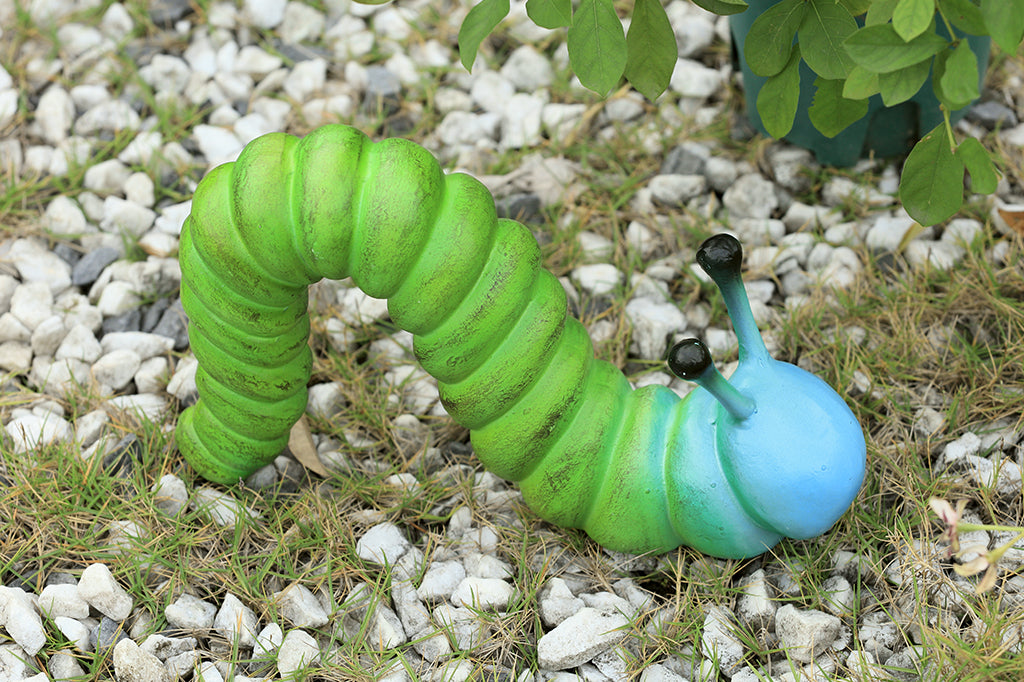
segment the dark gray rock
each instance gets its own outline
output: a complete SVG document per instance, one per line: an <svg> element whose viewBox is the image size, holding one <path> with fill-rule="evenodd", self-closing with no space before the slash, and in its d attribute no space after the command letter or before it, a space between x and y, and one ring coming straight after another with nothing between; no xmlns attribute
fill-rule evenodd
<svg viewBox="0 0 1024 682"><path fill-rule="evenodd" d="M706 162L710 155L710 151L705 146L692 142L684 142L671 150L667 155L661 167L660 174L665 175L673 174L686 175L703 175Z"/></svg>
<svg viewBox="0 0 1024 682"><path fill-rule="evenodd" d="M101 247L85 255L73 265L71 276L73 286L87 286L95 282L106 267L119 259L120 255L115 249L108 247Z"/></svg>
<svg viewBox="0 0 1024 682"><path fill-rule="evenodd" d="M94 651L103 655L108 655L119 641L128 637L124 630L123 624L106 616L102 616L99 627L90 632L89 639Z"/></svg>
<svg viewBox="0 0 1024 682"><path fill-rule="evenodd" d="M544 219L541 210L541 199L536 193L516 193L496 200L497 217L513 219L522 223L535 224L542 223Z"/></svg>
<svg viewBox="0 0 1024 682"><path fill-rule="evenodd" d="M82 257L82 254L75 248L72 245L65 242L60 242L53 248L53 252L64 261L73 267L77 264Z"/></svg>
<svg viewBox="0 0 1024 682"><path fill-rule="evenodd" d="M149 17L155 24L165 27L169 27L192 11L192 6L190 0L151 0L149 4Z"/></svg>
<svg viewBox="0 0 1024 682"><path fill-rule="evenodd" d="M1000 102L990 101L985 101L972 106L966 116L968 120L991 130L998 127L1003 129L1015 127L1018 123L1018 118L1013 110Z"/></svg>
<svg viewBox="0 0 1024 682"><path fill-rule="evenodd" d="M141 331L146 332L151 332L157 326L166 310L172 305L172 299L166 297L158 299L146 308L141 324Z"/></svg>
<svg viewBox="0 0 1024 682"><path fill-rule="evenodd" d="M120 315L109 317L104 319L101 326L101 334L105 335L110 333L136 331L141 331L142 314L139 309L133 309Z"/></svg>
<svg viewBox="0 0 1024 682"><path fill-rule="evenodd" d="M363 108L369 112L389 116L397 113L400 107L401 84L399 78L385 67L373 65L366 68L367 84L363 104Z"/></svg>
<svg viewBox="0 0 1024 682"><path fill-rule="evenodd" d="M174 339L174 349L180 351L188 348L187 317L183 309L180 298L177 298L163 311L157 324L151 329L152 333L169 338Z"/></svg>
<svg viewBox="0 0 1024 682"><path fill-rule="evenodd" d="M130 477L134 464L141 459L141 444L133 433L125 436L116 444L112 450L104 455L102 462L104 471L112 475L124 478Z"/></svg>
<svg viewBox="0 0 1024 682"><path fill-rule="evenodd" d="M321 58L328 60L329 62L333 60L333 55L331 51L318 46L306 44L295 44L285 43L280 40L274 40L273 43L276 50L287 60L298 62Z"/></svg>

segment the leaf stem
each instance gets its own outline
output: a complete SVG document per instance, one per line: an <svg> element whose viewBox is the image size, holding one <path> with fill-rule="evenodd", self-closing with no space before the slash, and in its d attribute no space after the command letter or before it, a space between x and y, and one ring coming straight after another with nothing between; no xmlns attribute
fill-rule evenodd
<svg viewBox="0 0 1024 682"><path fill-rule="evenodd" d="M943 115L944 124L949 142L951 152L955 153L957 146L953 133L950 118L949 109L944 105L939 105Z"/></svg>
<svg viewBox="0 0 1024 682"><path fill-rule="evenodd" d="M935 4L937 12L945 25L950 37L952 42L956 42L958 39L951 24L945 16L942 10L941 3L936 2Z"/></svg>
<svg viewBox="0 0 1024 682"><path fill-rule="evenodd" d="M1013 526L986 524L965 523L961 521L957 523L957 532L966 532L980 530L1003 532L1014 532L1019 533L1017 540L1024 536L1024 530L1018 526Z"/></svg>

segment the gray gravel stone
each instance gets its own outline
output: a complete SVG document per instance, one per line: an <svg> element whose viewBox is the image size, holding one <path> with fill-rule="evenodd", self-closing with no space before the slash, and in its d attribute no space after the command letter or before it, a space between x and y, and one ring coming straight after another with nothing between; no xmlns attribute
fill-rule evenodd
<svg viewBox="0 0 1024 682"><path fill-rule="evenodd" d="M214 620L214 627L230 642L244 648L251 648L255 646L258 626L258 620L254 611L246 606L233 594L227 592Z"/></svg>
<svg viewBox="0 0 1024 682"><path fill-rule="evenodd" d="M305 627L316 628L326 625L330 621L330 617L319 600L308 588L301 584L295 583L283 590L272 595L273 601L277 604L278 612L281 616L295 626L301 628Z"/></svg>
<svg viewBox="0 0 1024 682"><path fill-rule="evenodd" d="M363 560L378 564L385 564L392 565L400 559L411 546L398 527L390 523L384 523L371 527L357 542L356 549L359 557Z"/></svg>
<svg viewBox="0 0 1024 682"><path fill-rule="evenodd" d="M298 672L320 661L320 649L313 637L303 630L297 629L289 631L283 640L277 653L277 665L280 676L284 679L292 677Z"/></svg>
<svg viewBox="0 0 1024 682"><path fill-rule="evenodd" d="M537 648L538 662L541 668L549 670L563 670L578 666L590 660L599 653L621 642L628 634L625 628L628 622L624 615L617 613L606 613L590 607L585 607L538 639Z"/></svg>
<svg viewBox="0 0 1024 682"><path fill-rule="evenodd" d="M701 650L705 657L716 662L719 669L729 676L737 670L741 665L745 651L743 644L734 633L733 615L721 607L713 606L708 609L701 638Z"/></svg>
<svg viewBox="0 0 1024 682"><path fill-rule="evenodd" d="M661 174L651 179L649 186L653 200L662 205L672 207L682 207L690 200L706 192L706 180L703 175L691 174L692 175L674 174L669 175Z"/></svg>
<svg viewBox="0 0 1024 682"><path fill-rule="evenodd" d="M39 609L51 619L60 616L81 619L89 616L89 604L79 594L77 584L54 584L45 586L39 596Z"/></svg>
<svg viewBox="0 0 1024 682"><path fill-rule="evenodd" d="M1004 104L991 100L975 103L967 112L967 119L983 126L988 130L1012 128L1018 125L1018 119L1016 113Z"/></svg>
<svg viewBox="0 0 1024 682"><path fill-rule="evenodd" d="M177 628L188 631L195 630L203 630L212 628L218 609L214 604L186 593L179 597L165 608L164 614L169 624Z"/></svg>
<svg viewBox="0 0 1024 682"><path fill-rule="evenodd" d="M144 651L131 639L125 638L118 642L113 651L113 660L114 670L119 682L170 682L172 678L167 670L155 656Z"/></svg>
<svg viewBox="0 0 1024 682"><path fill-rule="evenodd" d="M90 649L104 655L109 655L111 650L120 642L129 638L125 631L123 622L104 616L100 620L98 626L91 629L89 633L89 637Z"/></svg>
<svg viewBox="0 0 1024 682"><path fill-rule="evenodd" d="M774 185L757 173L749 173L738 178L725 192L722 198L723 205L728 210L730 219L749 218L769 218L778 207L779 203Z"/></svg>
<svg viewBox="0 0 1024 682"><path fill-rule="evenodd" d="M0 622L6 630L8 635L21 647L28 656L35 656L44 646L47 639L39 613L31 596L20 588L0 586Z"/></svg>
<svg viewBox="0 0 1024 682"><path fill-rule="evenodd" d="M818 655L828 650L839 634L841 621L834 616L812 609L798 609L791 604L785 604L776 612L776 632L788 656L799 662L809 663Z"/></svg>
<svg viewBox="0 0 1024 682"><path fill-rule="evenodd" d="M492 578L482 578L469 576L465 578L460 582L451 596L452 603L456 606L465 606L479 609L504 610L514 595L514 590L511 585L503 580Z"/></svg>
<svg viewBox="0 0 1024 682"><path fill-rule="evenodd" d="M100 247L84 255L74 266L71 273L71 283L76 286L87 286L95 282L106 267L119 259L120 255L117 250L107 247Z"/></svg>
<svg viewBox="0 0 1024 682"><path fill-rule="evenodd" d="M379 111L386 115L394 114L398 109L401 101L402 86L398 77L386 68L381 66L374 65L366 68L366 85L364 91L363 109L373 112Z"/></svg>

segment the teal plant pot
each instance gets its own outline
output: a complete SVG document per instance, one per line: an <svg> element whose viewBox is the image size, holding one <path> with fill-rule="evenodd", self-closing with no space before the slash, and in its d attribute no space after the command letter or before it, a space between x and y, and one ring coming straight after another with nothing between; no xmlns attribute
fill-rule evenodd
<svg viewBox="0 0 1024 682"><path fill-rule="evenodd" d="M872 155L883 158L907 154L920 137L940 124L943 119L939 103L928 80L913 98L893 107L886 107L879 95L870 97L868 114L830 139L815 129L807 113L813 99L815 75L805 63L800 63L800 94L797 112L792 130L784 139L791 143L812 151L820 163L831 166L852 166L860 159ZM754 128L762 134L768 136L756 108L757 95L767 79L753 73L747 64L744 54L744 44L747 34L757 17L778 0L748 0L749 7L745 12L729 16L734 47L734 57L742 71L747 116ZM968 42L978 61L979 89L987 69L991 42L988 36L968 36ZM970 105L950 114L953 122L960 120L969 109Z"/></svg>

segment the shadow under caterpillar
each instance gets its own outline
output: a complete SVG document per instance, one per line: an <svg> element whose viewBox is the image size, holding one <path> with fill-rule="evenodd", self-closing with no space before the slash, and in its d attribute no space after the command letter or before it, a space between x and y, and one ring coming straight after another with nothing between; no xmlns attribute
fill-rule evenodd
<svg viewBox="0 0 1024 682"><path fill-rule="evenodd" d="M701 385L684 399L661 385L634 390L618 368L596 358L586 329L567 313L566 295L557 279L542 267L539 246L525 226L496 216L493 198L483 185L466 174L444 174L435 159L419 145L397 138L373 143L355 128L330 124L300 139L276 132L250 142L235 162L216 167L200 183L181 235L182 301L188 316L190 344L198 361L198 402L181 414L176 433L177 446L199 474L210 480L231 485L274 459L286 446L290 429L306 408L311 365L307 288L319 279L350 277L369 296L387 299L391 320L414 335L414 352L425 370L437 378L445 410L470 431L476 453L490 471L519 485L530 508L559 526L581 528L604 547L630 553L661 552L685 544L714 556L739 558L761 554L784 537L809 538L825 532L847 509L861 486L865 468L865 439L850 409L832 389L814 375L770 357L753 320L740 275L741 250L735 238L718 234L703 245L697 259L722 290L740 342L739 366L728 382L717 372L704 345L694 339L679 343L669 353L670 370Z"/></svg>

